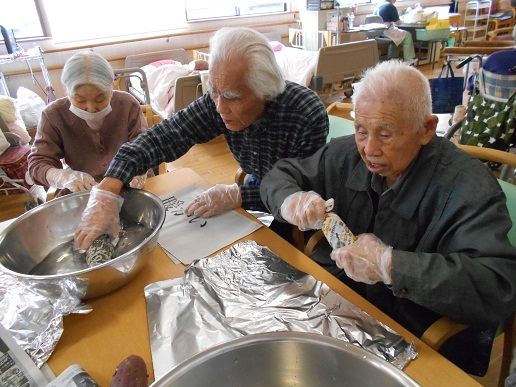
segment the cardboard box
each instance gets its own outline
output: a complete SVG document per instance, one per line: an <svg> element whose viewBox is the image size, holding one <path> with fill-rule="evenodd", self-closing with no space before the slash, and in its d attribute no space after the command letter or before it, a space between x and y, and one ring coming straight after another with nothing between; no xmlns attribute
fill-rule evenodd
<svg viewBox="0 0 516 387"><path fill-rule="evenodd" d="M347 18L340 22L339 23L339 30L340 32L344 32L348 31L348 22ZM334 31L334 33L337 29L337 22L327 22L327 30Z"/></svg>

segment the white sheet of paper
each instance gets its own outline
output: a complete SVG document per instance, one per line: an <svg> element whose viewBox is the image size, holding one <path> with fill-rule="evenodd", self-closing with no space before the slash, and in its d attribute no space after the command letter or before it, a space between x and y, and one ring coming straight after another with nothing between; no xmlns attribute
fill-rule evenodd
<svg viewBox="0 0 516 387"><path fill-rule="evenodd" d="M166 208L166 218L159 235L158 242L170 257L171 255L185 264L190 264L193 260L205 257L262 227L260 223L255 222L236 212L232 211L212 217L206 219L185 215L183 210L186 205L197 196L205 190L195 184L175 192L160 196Z"/></svg>

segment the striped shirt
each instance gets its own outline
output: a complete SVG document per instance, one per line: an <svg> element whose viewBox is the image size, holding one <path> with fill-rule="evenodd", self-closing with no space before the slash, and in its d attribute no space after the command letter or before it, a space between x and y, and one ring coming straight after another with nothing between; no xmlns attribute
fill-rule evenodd
<svg viewBox="0 0 516 387"><path fill-rule="evenodd" d="M171 117L155 125L148 131L139 136L135 141L123 145L111 163L106 176L117 178L127 185L134 176L140 175L163 162L172 162L186 153L193 145L207 142L223 134L234 157L245 173L250 174L261 180L279 158L306 157L313 154L326 143L329 123L325 107L322 101L312 90L287 80L285 91L267 103L263 116L247 128L236 132L228 130L216 110L216 106L209 96L205 95ZM259 186L242 186L242 208L252 210L266 210L259 195Z"/></svg>

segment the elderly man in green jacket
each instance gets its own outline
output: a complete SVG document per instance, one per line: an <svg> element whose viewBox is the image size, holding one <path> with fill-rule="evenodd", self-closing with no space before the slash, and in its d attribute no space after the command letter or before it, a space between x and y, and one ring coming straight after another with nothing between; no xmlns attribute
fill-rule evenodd
<svg viewBox="0 0 516 387"><path fill-rule="evenodd" d="M469 373L480 375L486 372L493 338L498 324L516 310L516 250L506 237L512 223L507 210L505 196L493 173L478 160L458 148L449 140L436 136L437 117L431 111L432 102L428 81L418 70L398 61L387 61L369 70L358 84L353 95L355 106L355 135L333 139L312 157L280 160L264 178L261 185L262 200L277 220L294 224L305 230L321 228L326 212L326 200L334 199L334 211L357 237L355 242L345 247L333 249L327 244L315 251L313 258L347 284L418 336L442 315L471 327L449 339L440 352Z"/></svg>

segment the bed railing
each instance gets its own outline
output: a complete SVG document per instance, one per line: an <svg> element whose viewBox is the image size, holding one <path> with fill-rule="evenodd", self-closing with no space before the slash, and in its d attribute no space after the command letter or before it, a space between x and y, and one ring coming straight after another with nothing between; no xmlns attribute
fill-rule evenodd
<svg viewBox="0 0 516 387"><path fill-rule="evenodd" d="M295 28L289 28L289 42L292 47L299 48L312 51L317 51L319 48L331 46L332 44L332 31L327 30L313 31L306 31L301 29Z"/></svg>
<svg viewBox="0 0 516 387"><path fill-rule="evenodd" d="M130 68L114 69L115 78L114 87L116 89L128 91L130 84L129 80L132 77L138 78L140 81L140 86L142 87L144 94L144 100L139 102L146 105L150 105L151 101L149 91L147 85L147 78L145 72L141 68L135 67ZM122 79L126 82L120 84Z"/></svg>

